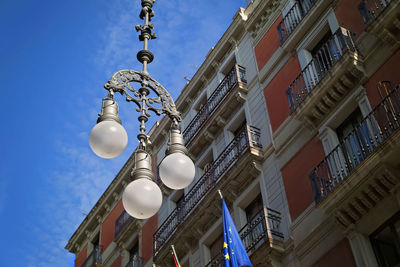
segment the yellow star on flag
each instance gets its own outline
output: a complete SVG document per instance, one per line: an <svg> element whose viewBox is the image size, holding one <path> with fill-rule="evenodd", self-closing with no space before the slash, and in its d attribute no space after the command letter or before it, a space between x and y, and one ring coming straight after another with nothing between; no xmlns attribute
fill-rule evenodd
<svg viewBox="0 0 400 267"><path fill-rule="evenodd" d="M223 243L223 248L228 248L228 246L226 242Z"/></svg>
<svg viewBox="0 0 400 267"><path fill-rule="evenodd" d="M224 258L230 260L229 254L223 255L226 257Z"/></svg>

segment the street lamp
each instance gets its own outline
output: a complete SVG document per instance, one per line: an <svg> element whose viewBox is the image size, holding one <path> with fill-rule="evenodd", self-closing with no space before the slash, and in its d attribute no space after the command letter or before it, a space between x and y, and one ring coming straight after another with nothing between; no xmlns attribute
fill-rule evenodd
<svg viewBox="0 0 400 267"><path fill-rule="evenodd" d="M144 20L144 25L139 25L135 27L139 33L139 40L144 42L144 48L137 53L137 60L143 64L143 71L123 70L117 71L104 86L108 93L102 102L102 108L97 121L90 134L89 143L94 153L103 158L114 158L120 155L126 147L128 138L125 130L118 115L118 105L114 99L114 93L125 95L126 101L135 103L137 106L136 110L139 114L138 119L140 123L140 132L137 136L139 144L134 154L134 165L131 175L133 181L125 187L122 197L122 203L127 213L136 218L143 219L153 216L159 209L162 203L162 194L160 189L154 181L154 175L152 171L151 156L148 151L149 138L146 134L146 125L151 111L158 115L165 114L172 120L169 135L169 139L166 156L161 163L159 169L160 178L165 185L172 189L183 189L193 181L195 173L195 168L191 159L187 156L188 152L185 146L179 124L181 120L181 115L176 109L175 103L166 89L149 75L147 71L147 64L153 62L154 56L148 48L148 41L157 37L152 31L155 25L149 23L154 15L152 8L155 0L141 0L142 9L139 16ZM158 109L155 105L161 106Z"/></svg>

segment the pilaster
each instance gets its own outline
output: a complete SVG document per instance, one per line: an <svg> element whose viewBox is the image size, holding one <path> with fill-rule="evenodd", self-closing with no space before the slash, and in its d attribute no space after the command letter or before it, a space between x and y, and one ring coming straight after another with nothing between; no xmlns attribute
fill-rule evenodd
<svg viewBox="0 0 400 267"><path fill-rule="evenodd" d="M378 267L378 264L370 242L368 238L364 235L358 232L353 229L350 229L347 233L347 237L350 243L354 258L356 262L356 265L360 267Z"/></svg>

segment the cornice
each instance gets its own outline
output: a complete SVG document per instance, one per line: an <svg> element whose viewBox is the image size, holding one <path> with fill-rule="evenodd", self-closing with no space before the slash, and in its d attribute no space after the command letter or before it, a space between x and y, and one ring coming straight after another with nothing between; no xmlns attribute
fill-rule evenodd
<svg viewBox="0 0 400 267"><path fill-rule="evenodd" d="M216 74L218 65L219 67L224 59L240 42L246 33L245 28L246 20L254 8L256 2L250 4L247 9L240 8L233 17L233 21L214 47L211 48L207 54L205 59L192 78L184 87L175 102L178 111L185 113L187 112L188 102L191 103L197 96L200 91L199 88L201 88ZM157 150L158 145L162 143L166 135L162 133L168 133L170 124L169 123L169 118L163 117L149 133L150 138L155 146L153 150Z"/></svg>
<svg viewBox="0 0 400 267"><path fill-rule="evenodd" d="M245 25L247 17L243 8L240 8L233 17L233 21L214 47L211 48L207 55L205 60L194 75L189 83L185 85L181 93L178 97L175 103L176 103L178 110L183 110L182 109L186 104L185 99L189 97L191 99L195 98L198 92L198 88L203 86L205 81L210 80L211 76L216 73L215 70L215 66L221 64L223 60L226 56L235 46L242 38L245 34Z"/></svg>
<svg viewBox="0 0 400 267"><path fill-rule="evenodd" d="M256 37L263 34L260 34L261 29L264 29L264 27L271 18L276 19L276 11L280 9L281 3L283 1L277 0L261 0L253 2L257 5L254 7L254 11L249 18L246 24L246 30L251 33L253 38L257 39Z"/></svg>

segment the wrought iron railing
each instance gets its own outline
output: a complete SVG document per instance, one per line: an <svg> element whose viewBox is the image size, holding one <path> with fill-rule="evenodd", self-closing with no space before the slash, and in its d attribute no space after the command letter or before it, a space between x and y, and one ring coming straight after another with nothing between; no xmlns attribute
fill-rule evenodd
<svg viewBox="0 0 400 267"><path fill-rule="evenodd" d="M133 220L133 217L132 217L124 210L118 218L115 223L115 227L114 238L118 236L118 235L122 230L129 222Z"/></svg>
<svg viewBox="0 0 400 267"><path fill-rule="evenodd" d="M183 133L185 145L188 145L193 139L203 125L213 113L219 105L229 93L239 82L245 84L247 83L245 76L246 72L245 68L236 64L232 69L225 77L212 94L207 100L206 104L202 107L186 128Z"/></svg>
<svg viewBox="0 0 400 267"><path fill-rule="evenodd" d="M400 99L397 87L376 106L371 113L367 116L354 128L352 132L343 139L339 143L310 174L310 178L314 196L316 203L320 202L323 199L339 185L344 180L348 177L355 168L359 165L383 143L389 136L400 128Z"/></svg>
<svg viewBox="0 0 400 267"><path fill-rule="evenodd" d="M264 207L239 231L244 247L249 255L254 252L253 251L271 238L279 240L283 239L283 234L280 230L281 216L280 212ZM206 265L206 267L222 267L224 263L223 251L221 252Z"/></svg>
<svg viewBox="0 0 400 267"><path fill-rule="evenodd" d="M280 43L283 44L285 41L294 30L301 21L307 14L309 11L317 1L318 0L303 0L299 1L299 0L295 2L295 3L284 17L277 27L278 33L280 39Z"/></svg>
<svg viewBox="0 0 400 267"><path fill-rule="evenodd" d="M80 266L83 267L95 267L102 263L101 257L102 247L102 246L97 245L99 246L94 246L93 250L82 265Z"/></svg>
<svg viewBox="0 0 400 267"><path fill-rule="evenodd" d="M126 267L142 267L144 262L143 258L136 255L135 254L125 266Z"/></svg>
<svg viewBox="0 0 400 267"><path fill-rule="evenodd" d="M362 0L358 6L358 8L365 24L369 24L378 17L389 4L392 0Z"/></svg>
<svg viewBox="0 0 400 267"><path fill-rule="evenodd" d="M316 51L312 59L289 86L286 92L289 104L290 112L293 112L308 95L312 90L326 74L343 55L347 50L358 51L352 39L352 33L349 31L342 28L339 28L321 47L318 51Z"/></svg>
<svg viewBox="0 0 400 267"><path fill-rule="evenodd" d="M225 260L224 254L222 249L218 254L211 259L205 267L224 267L224 258Z"/></svg>
<svg viewBox="0 0 400 267"><path fill-rule="evenodd" d="M260 141L260 130L254 126L245 125L235 138L230 142L224 150L212 164L211 168L200 178L184 197L184 198L180 205L171 212L171 213L153 236L154 254L155 256L164 244L165 244L175 231L179 225L185 221L212 189L220 180L229 169L237 162L241 155L247 151L250 147L257 148L262 148Z"/></svg>
<svg viewBox="0 0 400 267"><path fill-rule="evenodd" d="M250 253L260 246L265 240L271 237L277 239L282 239L283 235L281 231L280 232L281 215L279 212L269 208L263 207L239 232L245 248L248 253Z"/></svg>

